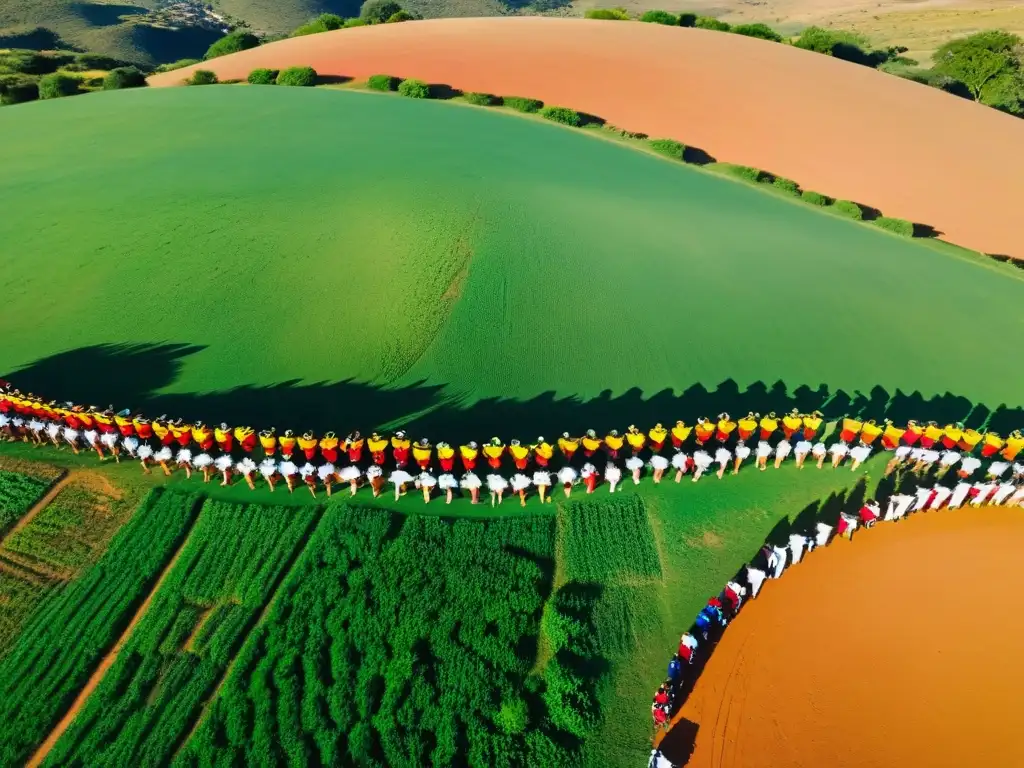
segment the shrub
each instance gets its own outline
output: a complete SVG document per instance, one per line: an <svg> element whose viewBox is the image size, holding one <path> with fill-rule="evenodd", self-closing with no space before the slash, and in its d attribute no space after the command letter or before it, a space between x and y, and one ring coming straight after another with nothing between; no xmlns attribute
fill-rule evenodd
<svg viewBox="0 0 1024 768"><path fill-rule="evenodd" d="M403 10L401 6L393 0L367 0L363 4L360 11L360 18L366 22L371 24L384 23L395 14Z"/></svg>
<svg viewBox="0 0 1024 768"><path fill-rule="evenodd" d="M642 15L639 20L646 23L653 23L671 26L679 26L679 18L673 14L662 10L649 10Z"/></svg>
<svg viewBox="0 0 1024 768"><path fill-rule="evenodd" d="M301 26L292 32L290 36L294 37L303 36L341 29L346 21L336 14L325 13L320 15L315 19Z"/></svg>
<svg viewBox="0 0 1024 768"><path fill-rule="evenodd" d="M678 160L682 160L685 147L682 143L672 139L653 139L649 141L649 146L658 153Z"/></svg>
<svg viewBox="0 0 1024 768"><path fill-rule="evenodd" d="M216 41L210 46L204 56L204 60L208 60L240 51L253 48L259 46L259 40L254 34L241 30L235 30Z"/></svg>
<svg viewBox="0 0 1024 768"><path fill-rule="evenodd" d="M38 84L39 94L39 99L48 99L57 98L74 95L80 92L80 79L63 73L53 73L41 77Z"/></svg>
<svg viewBox="0 0 1024 768"><path fill-rule="evenodd" d="M506 698L495 718L495 722L501 730L510 735L519 734L526 730L528 723L528 711L526 703L521 698Z"/></svg>
<svg viewBox="0 0 1024 768"><path fill-rule="evenodd" d="M781 42L783 38L780 34L770 27L762 23L753 23L734 26L730 31L736 34L762 39L775 42Z"/></svg>
<svg viewBox="0 0 1024 768"><path fill-rule="evenodd" d="M765 173L758 169L746 166L723 163L718 166L729 175L742 180L757 183L765 179Z"/></svg>
<svg viewBox="0 0 1024 768"><path fill-rule="evenodd" d="M196 59L181 59L174 62L157 66L154 72L158 73L167 72L193 65L199 63L200 60Z"/></svg>
<svg viewBox="0 0 1024 768"><path fill-rule="evenodd" d="M351 18L346 20L343 26L345 29L364 26L369 24L370 22L360 18Z"/></svg>
<svg viewBox="0 0 1024 768"><path fill-rule="evenodd" d="M857 203L847 200L836 200L830 208L841 214L857 221L863 220L863 210Z"/></svg>
<svg viewBox="0 0 1024 768"><path fill-rule="evenodd" d="M387 19L385 23L398 23L416 19L415 15L403 9L394 13L389 17Z"/></svg>
<svg viewBox="0 0 1024 768"><path fill-rule="evenodd" d="M105 55L92 53L83 53L77 55L75 58L74 66L84 71L89 70L112 70L116 68L122 68L130 65L126 62ZM67 70L73 67L68 65Z"/></svg>
<svg viewBox="0 0 1024 768"><path fill-rule="evenodd" d="M810 204L820 206L828 206L831 202L830 198L815 191L809 190L804 190L801 194L801 199Z"/></svg>
<svg viewBox="0 0 1024 768"><path fill-rule="evenodd" d="M678 21L679 26L684 27L695 27L698 16L695 13L687 12L679 14Z"/></svg>
<svg viewBox="0 0 1024 768"><path fill-rule="evenodd" d="M700 16L696 18L694 26L698 28L716 31L729 31L731 27L728 23L719 20L712 17L704 16Z"/></svg>
<svg viewBox="0 0 1024 768"><path fill-rule="evenodd" d="M192 76L185 81L186 85L194 86L212 84L216 84L218 81L217 75L212 71L203 69L198 69L193 72Z"/></svg>
<svg viewBox="0 0 1024 768"><path fill-rule="evenodd" d="M771 182L774 187L780 190L798 197L800 192L799 186L795 181L782 177L774 176Z"/></svg>
<svg viewBox="0 0 1024 768"><path fill-rule="evenodd" d="M142 87L146 86L146 81L145 77L139 70L134 67L120 67L112 70L102 79L102 88L105 90L111 90Z"/></svg>
<svg viewBox="0 0 1024 768"><path fill-rule="evenodd" d="M405 97L421 99L425 99L430 98L430 90L428 84L420 80L414 79L408 79L402 81L398 86L398 92Z"/></svg>
<svg viewBox="0 0 1024 768"><path fill-rule="evenodd" d="M475 92L468 92L463 94L463 99L468 103L478 106L493 106L496 102L496 98L491 94Z"/></svg>
<svg viewBox="0 0 1024 768"><path fill-rule="evenodd" d="M27 102L39 99L39 91L38 84L35 80L19 75L0 75L0 104L7 105Z"/></svg>
<svg viewBox="0 0 1024 768"><path fill-rule="evenodd" d="M585 18L589 19L604 20L629 20L629 16L627 12L624 8L589 9L585 13Z"/></svg>
<svg viewBox="0 0 1024 768"><path fill-rule="evenodd" d="M373 90L384 91L395 91L398 87L400 80L394 76L382 74L371 75L367 83L369 88Z"/></svg>
<svg viewBox="0 0 1024 768"><path fill-rule="evenodd" d="M898 218L879 216L872 223L881 228L896 234L907 237L914 237L914 226L912 222Z"/></svg>
<svg viewBox="0 0 1024 768"><path fill-rule="evenodd" d="M574 127L578 127L581 122L581 118L578 112L569 108L554 106L545 106L540 111L540 115L546 119L566 125Z"/></svg>
<svg viewBox="0 0 1024 768"><path fill-rule="evenodd" d="M317 73L312 67L304 66L288 67L277 74L276 85L287 86L311 87L315 85L317 81Z"/></svg>
<svg viewBox="0 0 1024 768"><path fill-rule="evenodd" d="M506 96L501 98L504 106L526 113L535 113L540 111L544 105L542 101L525 97L511 96Z"/></svg>
<svg viewBox="0 0 1024 768"><path fill-rule="evenodd" d="M35 51L21 50L13 50L6 53L0 54L0 67L9 72L31 75L40 75L55 72L60 65L58 60L50 56L44 55Z"/></svg>
<svg viewBox="0 0 1024 768"><path fill-rule="evenodd" d="M274 85L279 74L279 70L264 68L258 68L251 71L247 78L247 83L255 85Z"/></svg>

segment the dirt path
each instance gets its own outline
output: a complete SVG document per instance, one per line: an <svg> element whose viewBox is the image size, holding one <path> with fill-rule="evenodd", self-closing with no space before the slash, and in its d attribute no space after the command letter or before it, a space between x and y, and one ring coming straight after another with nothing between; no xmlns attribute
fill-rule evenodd
<svg viewBox="0 0 1024 768"><path fill-rule="evenodd" d="M190 538L186 536L169 562L161 572L155 584L143 602L132 617L129 623L113 647L101 661L75 699L68 711L57 724L26 764L26 768L34 768L41 764L81 710L92 693L97 687L116 660L120 652L138 624L150 607L153 598L159 591L166 578L173 569Z"/></svg>
<svg viewBox="0 0 1024 768"><path fill-rule="evenodd" d="M77 477L78 472L68 472L55 482L39 501L34 504L8 532L0 541L0 549L4 548L11 537L31 523L34 518L51 503L64 488Z"/></svg>
<svg viewBox="0 0 1024 768"><path fill-rule="evenodd" d="M917 515L900 524L885 524L856 534L852 542L838 541L787 571L779 582L769 582L728 629L678 716L684 736L670 732L661 743L667 757L681 763L692 744L691 768L758 765L861 767L895 765L945 766L982 765L1024 765L1024 742L1017 735L1020 691L1024 686L1024 668L1019 657L1024 615L1013 600L1024 586L1024 571L1018 566L1024 542L1024 517L1017 508L968 509Z"/></svg>

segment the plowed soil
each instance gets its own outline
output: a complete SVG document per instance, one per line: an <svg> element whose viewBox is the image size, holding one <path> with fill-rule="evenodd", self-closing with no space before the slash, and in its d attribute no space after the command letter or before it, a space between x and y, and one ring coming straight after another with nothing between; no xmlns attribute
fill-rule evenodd
<svg viewBox="0 0 1024 768"><path fill-rule="evenodd" d="M525 17L433 20L359 28L286 40L196 65L216 71L221 79L244 78L253 68L311 65L319 74L363 78L378 72L446 84L463 90L528 96L593 114L625 129L674 138L706 151L719 160L763 168L825 194L869 205L889 215L931 226L951 242L983 252L1024 258L1024 230L1017 226L1016 204L1024 195L1024 121L928 87L830 57L737 35L648 24ZM193 67L151 77L151 85L178 85Z"/></svg>
<svg viewBox="0 0 1024 768"><path fill-rule="evenodd" d="M695 750L688 766L906 766L1024 765L1024 741L1019 738L1018 718L1024 674L1020 653L1024 616L1016 602L1024 581L1019 563L1024 544L1024 515L1020 509L987 508L934 513L856 533L853 542L836 541L770 583L729 628L679 715L691 722L667 737L662 747L679 761L689 746L680 734L696 732Z"/></svg>

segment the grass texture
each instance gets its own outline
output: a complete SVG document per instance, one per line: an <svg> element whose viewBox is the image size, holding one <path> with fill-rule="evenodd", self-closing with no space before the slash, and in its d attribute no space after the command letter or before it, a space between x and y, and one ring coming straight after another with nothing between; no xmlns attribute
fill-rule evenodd
<svg viewBox="0 0 1024 768"><path fill-rule="evenodd" d="M734 378L741 387L760 381L867 391L874 385L931 395L950 391L990 405L1022 403L1015 381L1024 363L1006 354L1000 329L1010 332L1024 288L1021 276L823 213L800 203L556 126L475 109L354 93L216 86L102 94L11 109L0 124L5 215L0 223L1 321L7 332L0 368L6 374L60 351L109 342L172 342L200 346L161 388L166 393L208 393L245 385L353 380L383 385L438 384L446 397L467 405L486 397L528 398L548 391L585 400L638 388L646 395Z"/></svg>
<svg viewBox="0 0 1024 768"><path fill-rule="evenodd" d="M18 473L0 470L0 535L5 534L31 507L43 494L47 487L47 483L37 478Z"/></svg>

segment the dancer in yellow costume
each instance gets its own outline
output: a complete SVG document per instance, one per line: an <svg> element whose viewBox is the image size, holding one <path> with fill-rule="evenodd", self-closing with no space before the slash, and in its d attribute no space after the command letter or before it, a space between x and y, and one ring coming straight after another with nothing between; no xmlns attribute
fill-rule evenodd
<svg viewBox="0 0 1024 768"><path fill-rule="evenodd" d="M954 449L958 444L962 435L963 426L960 422L955 424L947 424L943 429L943 434L941 438L942 445L948 450Z"/></svg>
<svg viewBox="0 0 1024 768"><path fill-rule="evenodd" d="M1000 455L1008 461L1014 461L1024 447L1024 436L1019 430L1015 430L1006 438L1005 445Z"/></svg>
<svg viewBox="0 0 1024 768"><path fill-rule="evenodd" d="M677 449L681 448L693 430L694 429L681 420L676 422L671 431L671 437L673 445Z"/></svg>
<svg viewBox="0 0 1024 768"><path fill-rule="evenodd" d="M543 436L539 436L535 445L531 446L536 462L539 467L547 467L552 459L554 450L552 445L545 440Z"/></svg>
<svg viewBox="0 0 1024 768"><path fill-rule="evenodd" d="M609 456L613 459L617 458L620 450L621 450L625 442L624 438L615 430L611 430L605 438L604 441Z"/></svg>
<svg viewBox="0 0 1024 768"><path fill-rule="evenodd" d="M863 423L858 419L846 417L842 421L842 425L840 433L840 440L848 444L854 441L862 429Z"/></svg>
<svg viewBox="0 0 1024 768"><path fill-rule="evenodd" d="M564 432L557 442L559 449L564 456L567 463L571 462L574 454L578 450L580 443L579 439L570 436L570 433Z"/></svg>
<svg viewBox="0 0 1024 768"><path fill-rule="evenodd" d="M466 472L471 472L475 469L479 451L478 445L475 442L471 441L460 446L460 458Z"/></svg>
<svg viewBox="0 0 1024 768"><path fill-rule="evenodd" d="M972 429L963 429L958 445L959 449L966 453L972 453L975 448L981 441L983 436L979 431Z"/></svg>
<svg viewBox="0 0 1024 768"><path fill-rule="evenodd" d="M877 425L874 420L869 420L863 424L860 434L860 441L865 445L872 445L875 440L883 433L884 428Z"/></svg>
<svg viewBox="0 0 1024 768"><path fill-rule="evenodd" d="M694 428L695 438L700 445L704 445L713 435L715 431L715 424L704 418L699 418Z"/></svg>
<svg viewBox="0 0 1024 768"><path fill-rule="evenodd" d="M767 416L763 417L760 421L760 440L765 441L769 441L774 432L778 430L779 424L779 420L774 412L770 412Z"/></svg>
<svg viewBox="0 0 1024 768"><path fill-rule="evenodd" d="M782 426L785 438L787 441L792 439L793 435L797 433L803 425L804 418L797 409L793 409L791 412L782 418Z"/></svg>
<svg viewBox="0 0 1024 768"><path fill-rule="evenodd" d="M805 440L810 442L814 440L821 426L823 419L823 414L819 411L814 411L812 414L803 416L803 435Z"/></svg>
<svg viewBox="0 0 1024 768"><path fill-rule="evenodd" d="M658 423L647 433L650 440L650 446L653 453L660 453L668 436L668 432L661 423Z"/></svg>
<svg viewBox="0 0 1024 768"><path fill-rule="evenodd" d="M526 470L530 451L529 447L522 445L519 440L511 440L508 450L513 459L515 467L520 470Z"/></svg>
<svg viewBox="0 0 1024 768"><path fill-rule="evenodd" d="M374 465L381 466L385 463L386 457L386 450L388 446L388 440L375 431L367 440L367 447L371 453Z"/></svg>
<svg viewBox="0 0 1024 768"><path fill-rule="evenodd" d="M737 424L738 428L738 438L740 442L744 442L750 439L756 430L758 425L759 415L749 411L748 414L738 420Z"/></svg>
<svg viewBox="0 0 1024 768"><path fill-rule="evenodd" d="M726 442L730 437L732 433L737 427L737 423L731 419L728 413L719 414L716 426L716 439L722 443Z"/></svg>
<svg viewBox="0 0 1024 768"><path fill-rule="evenodd" d="M982 457L988 458L994 455L1004 447L1005 442L1001 436L994 432L987 432L984 437L984 442L981 453Z"/></svg>
<svg viewBox="0 0 1024 768"><path fill-rule="evenodd" d="M498 437L493 437L488 445L484 446L483 451L490 467L494 469L500 469L501 465L501 459L504 454L506 447Z"/></svg>
<svg viewBox="0 0 1024 768"><path fill-rule="evenodd" d="M639 431L635 425L630 425L626 434L626 439L629 444L634 456L638 455L643 449L646 443L646 437L643 433Z"/></svg>
<svg viewBox="0 0 1024 768"><path fill-rule="evenodd" d="M588 430L581 441L585 456L589 457L593 456L595 452L601 448L602 442L597 436L595 430Z"/></svg>
<svg viewBox="0 0 1024 768"><path fill-rule="evenodd" d="M885 449L890 450L895 450L900 444L906 430L895 426L890 420L886 420L882 436L882 444Z"/></svg>

